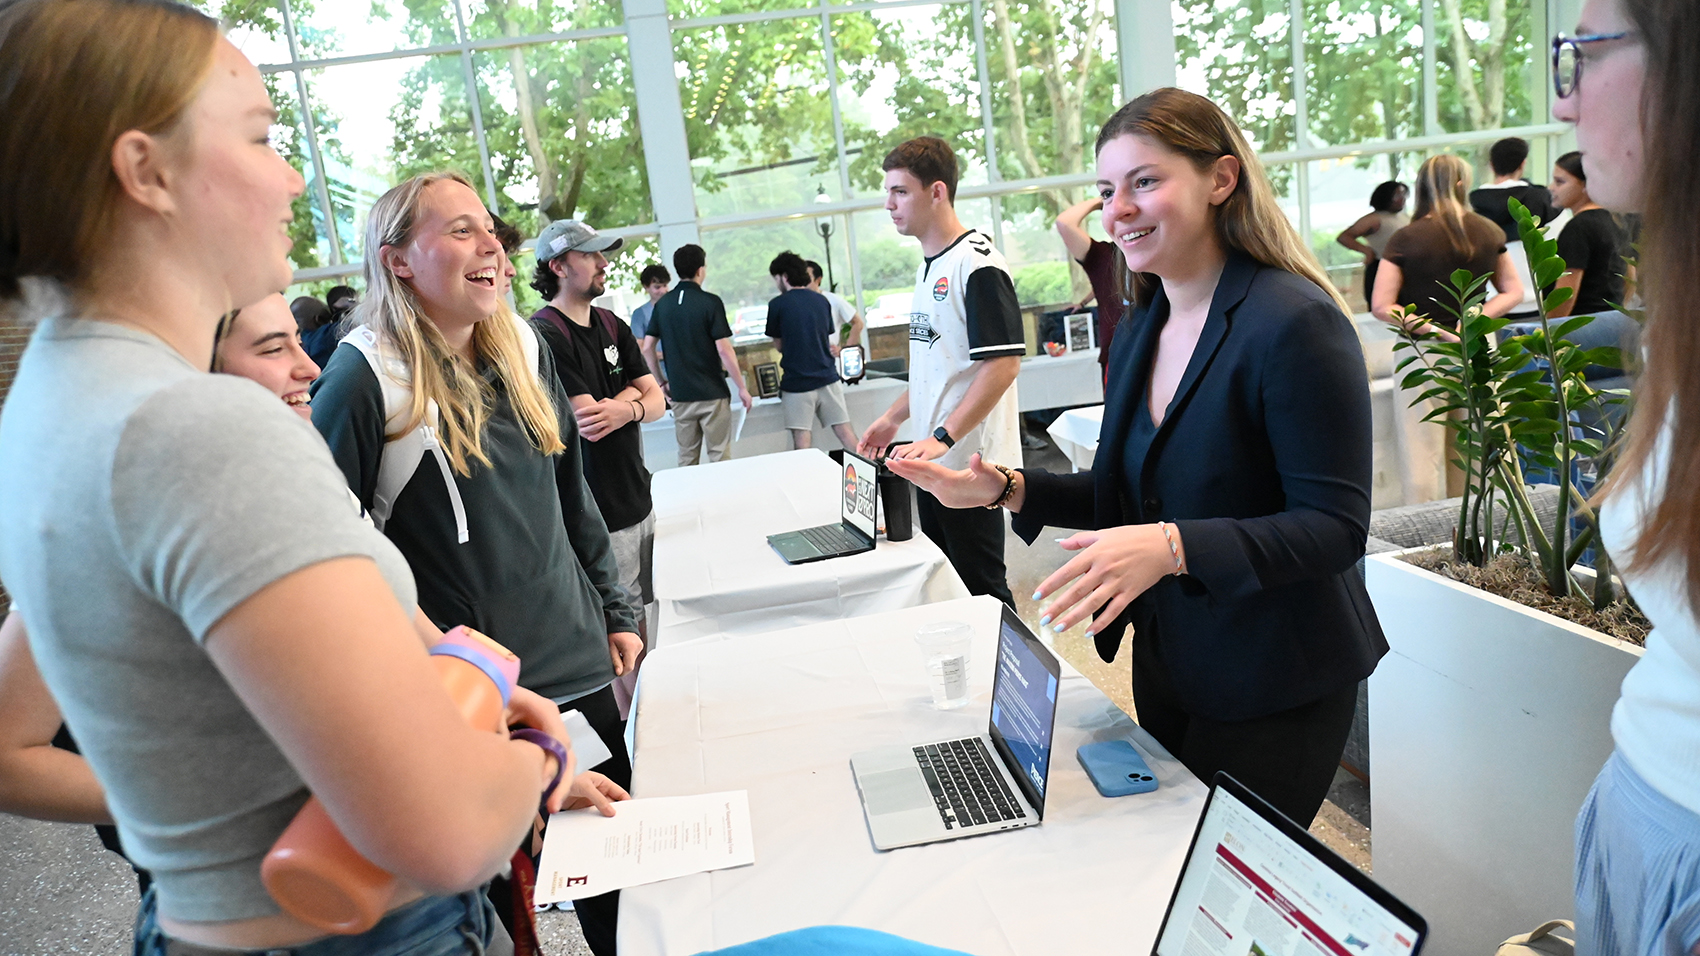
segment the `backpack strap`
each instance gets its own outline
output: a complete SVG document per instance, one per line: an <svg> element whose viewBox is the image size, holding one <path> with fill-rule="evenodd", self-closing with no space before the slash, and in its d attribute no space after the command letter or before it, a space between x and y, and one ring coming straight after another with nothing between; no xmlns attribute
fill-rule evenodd
<svg viewBox="0 0 1700 956"><path fill-rule="evenodd" d="M386 441L381 451L377 481L370 512L376 529L383 530L393 510L394 502L416 472L427 451L437 460L455 516L458 542L465 543L470 539L465 509L451 466L437 436L438 408L434 400L427 403L425 419L411 431L393 438L388 437L404 424L412 403L411 379L406 363L366 325L350 331L343 341L356 347L366 359L382 389Z"/></svg>

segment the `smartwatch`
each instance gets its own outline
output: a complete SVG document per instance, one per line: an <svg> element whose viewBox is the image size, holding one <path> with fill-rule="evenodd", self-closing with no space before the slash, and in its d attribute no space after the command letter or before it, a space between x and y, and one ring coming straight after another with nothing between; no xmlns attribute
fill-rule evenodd
<svg viewBox="0 0 1700 956"><path fill-rule="evenodd" d="M932 432L932 437L941 442L949 449L954 447L955 441L949 434L944 426L941 425Z"/></svg>

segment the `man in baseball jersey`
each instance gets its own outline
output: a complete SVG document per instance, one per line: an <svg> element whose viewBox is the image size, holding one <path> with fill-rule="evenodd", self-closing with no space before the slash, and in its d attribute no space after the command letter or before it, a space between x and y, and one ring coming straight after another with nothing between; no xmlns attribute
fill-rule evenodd
<svg viewBox="0 0 1700 956"><path fill-rule="evenodd" d="M899 145L884 158L886 207L898 232L919 239L924 253L911 303L909 389L863 434L858 450L871 458L884 452L903 422L913 417L920 439L896 449L892 457L937 460L946 468L964 469L976 453L987 462L1019 466L1022 461L1015 382L1026 347L1019 307L1007 264L988 236L963 227L953 208L959 168L950 145L934 137L920 137ZM1005 521L1000 509L948 509L927 492L916 489L920 529L942 549L972 594L989 594L1013 606L1004 559Z"/></svg>

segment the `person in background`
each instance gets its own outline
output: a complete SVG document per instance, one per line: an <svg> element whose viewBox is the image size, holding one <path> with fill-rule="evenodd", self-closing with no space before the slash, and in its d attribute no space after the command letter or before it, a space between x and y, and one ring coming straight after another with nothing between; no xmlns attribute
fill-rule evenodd
<svg viewBox="0 0 1700 956"><path fill-rule="evenodd" d="M1411 222L1410 217L1404 211L1407 199L1407 187L1394 179L1380 184L1372 192L1370 199L1372 210L1339 234L1336 241L1343 246L1364 255L1364 295L1366 303L1372 301L1377 271L1386 247L1393 234Z"/></svg>
<svg viewBox="0 0 1700 956"><path fill-rule="evenodd" d="M325 952L322 931L283 914L262 883L259 863L311 792L355 847L402 882L395 907L366 934L336 939L336 949L370 954L482 952L506 941L478 887L504 866L544 800L557 808L567 793L548 789L571 756L468 726L446 695L425 650L436 635L414 610L415 583L403 557L348 505L345 483L311 427L259 384L207 372L220 317L288 285L291 207L305 183L267 141L277 115L258 70L220 34L218 22L184 5L123 0L37 0L0 11L0 301L38 308L37 292L62 291L68 304L36 326L0 421L0 570L28 632L32 663L80 744L132 856L155 877L137 913L134 952L285 949L304 956ZM537 715L536 698L520 693L513 701Z"/></svg>
<svg viewBox="0 0 1700 956"><path fill-rule="evenodd" d="M350 314L357 305L359 300L357 291L348 285L338 285L331 288L326 293L325 300L331 311L335 320L340 321Z"/></svg>
<svg viewBox="0 0 1700 956"><path fill-rule="evenodd" d="M304 349L316 366L322 367L345 331L337 312L315 297L303 296L290 301L289 308L297 322Z"/></svg>
<svg viewBox="0 0 1700 956"><path fill-rule="evenodd" d="M656 378L649 372L634 333L613 312L591 304L606 291L607 254L621 249L621 239L604 237L583 222L560 219L547 225L536 243L539 254L530 286L548 301L529 320L554 356L556 371L575 416L585 465L585 479L607 526L620 581L634 607L641 609L637 633L646 648L649 644L650 605L654 603L652 576L655 524L648 471L643 460L642 422L660 419L667 406ZM621 719L627 719L642 657L641 651L636 664L616 679L613 688Z"/></svg>
<svg viewBox="0 0 1700 956"><path fill-rule="evenodd" d="M849 301L835 292L822 287L823 272L820 264L812 260L804 260L810 279L807 288L824 296L831 305L833 330L830 340L832 356L836 357L843 345L863 345L864 320Z"/></svg>
<svg viewBox="0 0 1700 956"><path fill-rule="evenodd" d="M919 440L894 449L891 458L937 460L946 468L961 468L976 454L1003 461L1022 461L1015 382L1026 347L1021 314L1006 261L988 237L963 226L954 209L959 166L952 148L940 138L922 137L901 144L884 157L886 208L898 233L919 239L924 258L917 275L911 312L909 386L862 435L858 451L868 458L882 458L905 420L914 419ZM917 489L917 514L922 531L943 551L972 595L988 594L1013 607L1004 556L1005 520L998 510L944 503L927 490Z"/></svg>
<svg viewBox="0 0 1700 956"><path fill-rule="evenodd" d="M1503 316L1523 299L1523 285L1497 225L1464 206L1470 173L1465 161L1447 153L1428 158L1418 170L1415 192L1415 214L1412 223L1396 232L1387 244L1371 298L1371 310L1378 319L1397 324L1392 312L1395 306L1415 306L1417 318L1409 321L1409 332L1451 338L1458 321L1445 307L1456 306L1449 281L1454 270L1465 269L1473 276L1491 274L1495 292L1482 306L1485 316Z"/></svg>
<svg viewBox="0 0 1700 956"><path fill-rule="evenodd" d="M1572 213L1572 217L1564 226L1558 238L1558 254L1565 260L1567 267L1554 286L1573 289L1572 298L1548 311L1550 317L1593 314L1619 308L1625 301L1627 240L1612 213L1593 200L1589 193L1581 152L1573 151L1557 158L1553 172L1553 196L1558 205Z"/></svg>
<svg viewBox="0 0 1700 956"><path fill-rule="evenodd" d="M817 420L832 430L846 450L857 445L829 341L833 323L833 308L824 295L810 288L810 276L804 259L789 250L776 256L770 264L770 273L780 294L769 302L765 332L781 355L782 377L780 387L785 423L794 450L812 447L812 427Z"/></svg>
<svg viewBox="0 0 1700 956"><path fill-rule="evenodd" d="M1007 507L1016 533L1030 544L1047 527L1090 529L1061 542L1077 555L1043 582L1033 599L1052 598L1039 621L1059 632L1083 622L1103 659L1112 660L1131 626L1133 696L1141 725L1201 780L1225 770L1300 824L1308 827L1334 779L1355 712L1358 685L1388 649L1356 565L1364 553L1371 503L1373 415L1360 342L1338 293L1280 207L1260 162L1237 127L1216 105L1198 95L1167 87L1137 97L1105 122L1095 144L1103 227L1124 259L1133 309L1117 336L1097 461L1089 472L1054 475L976 455L962 468L911 459L889 461L890 467L955 507Z"/></svg>
<svg viewBox="0 0 1700 956"><path fill-rule="evenodd" d="M1692 49L1700 28L1700 6L1686 0L1586 0L1571 38L1557 38L1554 118L1573 124L1591 198L1616 214L1643 214L1640 280L1647 311L1641 342L1645 361L1629 418L1629 446L1612 471L1599 513L1602 538L1637 603L1653 624L1643 654L1625 677L1610 721L1615 750L1599 773L1576 823L1575 887L1576 952L1581 956L1693 953L1700 936L1700 867L1700 667L1700 378L1700 325L1692 307L1700 295L1700 171L1693 158L1700 153L1700 61Z"/></svg>
<svg viewBox="0 0 1700 956"><path fill-rule="evenodd" d="M613 756L595 768L623 789L630 784L630 765L612 682L635 665L640 649L635 610L620 583L609 535L584 479L583 456L571 408L560 388L551 353L501 296L502 278L511 266L495 234L495 224L473 188L457 173L413 176L378 199L368 216L364 263L366 295L357 312L361 327L344 339L313 390L313 423L325 437L349 487L414 570L420 607L439 627L471 626L513 649L522 662L520 683L565 710L579 710ZM435 438L399 490L380 486L392 440L414 434L430 417ZM599 956L613 953L618 895L606 894L576 904L587 941ZM399 387L410 394L395 408L387 396ZM389 381L380 383L373 359Z"/></svg>
<svg viewBox="0 0 1700 956"><path fill-rule="evenodd" d="M659 263L651 263L640 273L640 284L649 299L632 310L630 325L632 334L641 343L646 336L655 305L667 292L673 280L666 267ZM660 376L665 376L665 355L658 350L657 358ZM662 392L665 399L665 386Z"/></svg>
<svg viewBox="0 0 1700 956"><path fill-rule="evenodd" d="M1468 196L1469 204L1473 210L1501 227L1505 243L1520 241L1519 229L1508 208L1508 198L1516 198L1532 212L1540 224L1544 225L1557 217L1560 211L1547 187L1532 184L1523 178L1530 147L1527 141L1514 137L1497 140L1489 150L1489 161L1494 177L1492 181L1470 192Z"/></svg>
<svg viewBox="0 0 1700 956"><path fill-rule="evenodd" d="M687 243L674 252L673 261L681 281L656 304L642 342L642 353L652 373L661 382L672 402L679 466L697 465L705 453L710 463L728 458L732 438L730 398L727 382L730 378L746 413L754 404L739 366L722 300L701 287L706 274L706 255L701 246ZM658 354L664 346L668 357L667 376L663 377Z"/></svg>
<svg viewBox="0 0 1700 956"><path fill-rule="evenodd" d="M1111 243L1092 239L1085 229L1086 216L1102 209L1103 201L1095 196L1065 209L1056 219L1055 228L1062 240L1069 255L1085 273L1098 307L1096 322L1101 376L1107 381L1108 361L1115 330L1126 311L1118 273L1119 255ZM1085 309L1084 300L1079 307Z"/></svg>

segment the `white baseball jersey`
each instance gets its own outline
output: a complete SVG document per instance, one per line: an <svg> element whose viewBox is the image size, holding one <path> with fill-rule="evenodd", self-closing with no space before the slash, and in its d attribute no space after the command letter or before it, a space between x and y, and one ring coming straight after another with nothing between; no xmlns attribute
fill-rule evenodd
<svg viewBox="0 0 1700 956"><path fill-rule="evenodd" d="M981 360L1026 354L1021 314L1006 261L989 237L970 229L920 267L911 307L909 382L910 413L919 438L932 434L964 400ZM982 423L964 435L951 435L957 444L939 461L948 468L966 468L969 457L979 451L987 461L1017 467L1022 463L1016 388L1013 382Z"/></svg>

